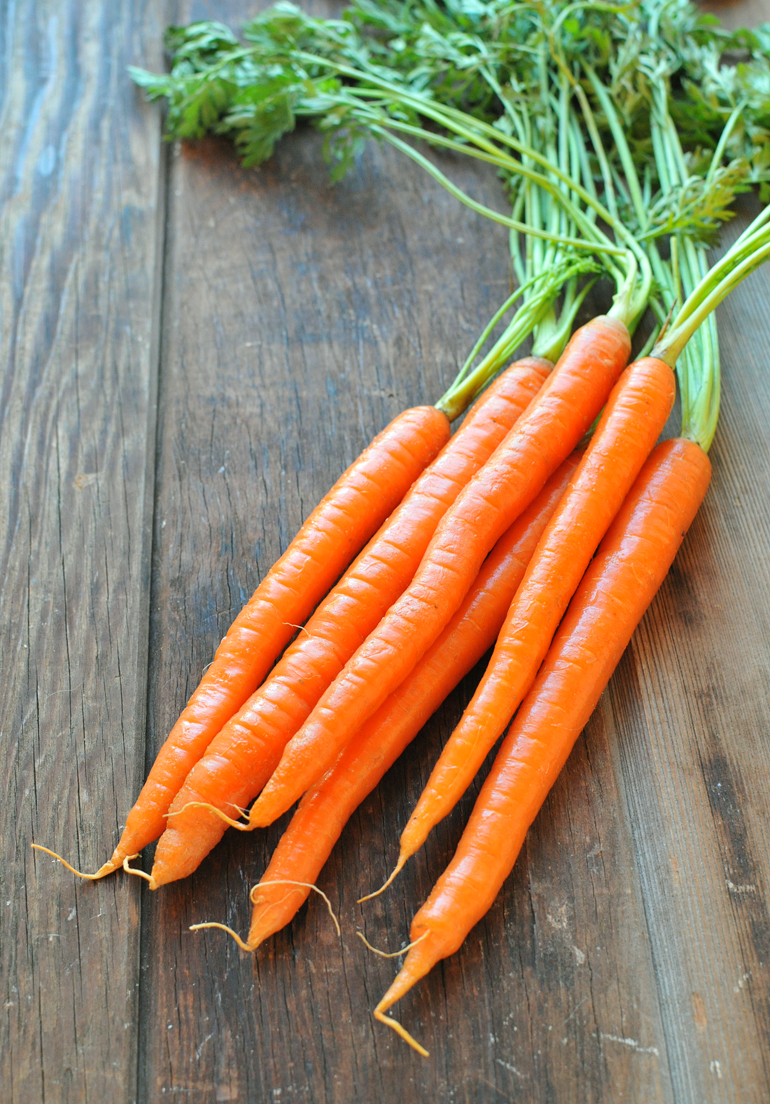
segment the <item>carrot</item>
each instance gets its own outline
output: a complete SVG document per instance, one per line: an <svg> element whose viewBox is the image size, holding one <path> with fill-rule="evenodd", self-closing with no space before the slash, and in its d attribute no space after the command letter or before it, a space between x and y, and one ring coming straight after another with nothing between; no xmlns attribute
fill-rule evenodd
<svg viewBox="0 0 770 1104"><path fill-rule="evenodd" d="M651 451L671 411L675 396L675 376L669 365L655 358L644 358L627 368L615 387L589 447L539 545L509 611L489 665L463 717L444 748L425 789L402 834L397 872L424 842L432 828L448 814L465 791L532 684L551 643L552 637L597 547Z"/></svg>
<svg viewBox="0 0 770 1104"><path fill-rule="evenodd" d="M247 946L252 950L291 920L310 893L309 884L315 881L347 821L454 687L471 669L493 643L530 558L578 462L580 454L574 453L564 462L530 506L495 545L457 613L412 672L356 735L334 766L314 788L306 793L278 845L260 884L251 891L254 909ZM304 887L285 890L286 882L305 883ZM276 883L284 882L279 892Z"/></svg>
<svg viewBox="0 0 770 1104"><path fill-rule="evenodd" d="M350 466L308 518L288 548L255 591L217 648L215 657L160 750L111 859L96 874L99 878L111 872L161 834L165 827L164 815L190 770L223 725L239 709L264 678L279 653L364 544L388 516L423 469L446 443L450 432L448 417L433 406L412 407L393 420Z"/></svg>
<svg viewBox="0 0 770 1104"><path fill-rule="evenodd" d="M628 356L630 344L627 328L612 316L600 316L576 332L536 401L461 495L441 523L412 582L331 685L299 732L289 742L274 774L250 812L250 824L266 826L288 809L330 766L363 723L403 681L456 612L491 548L575 447L601 409Z"/></svg>
<svg viewBox="0 0 770 1104"><path fill-rule="evenodd" d="M538 392L553 365L540 358L525 358L500 376L471 409L461 428L414 484L404 500L322 604L260 688L226 724L191 771L171 805L169 823L157 846L151 884L152 889L191 873L223 835L227 825L218 816L199 808L185 808L190 804L209 804L234 817L259 793L277 765L286 742L297 731L329 684L409 583L440 519L472 476L479 469Z"/></svg>
<svg viewBox="0 0 770 1104"><path fill-rule="evenodd" d="M583 579L536 680L505 739L481 791L453 859L411 924L412 945L402 968L375 1011L375 1018L392 1026L423 1054L407 1031L384 1013L441 959L456 952L473 926L486 914L514 864L528 830L587 721L640 620L658 590L705 495L712 471L706 453L692 441L676 438L659 445L648 460Z"/></svg>

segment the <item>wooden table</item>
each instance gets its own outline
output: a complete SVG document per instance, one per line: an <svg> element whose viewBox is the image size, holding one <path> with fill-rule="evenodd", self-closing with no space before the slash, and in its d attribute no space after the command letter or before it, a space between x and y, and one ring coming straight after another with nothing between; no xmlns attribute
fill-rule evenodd
<svg viewBox="0 0 770 1104"><path fill-rule="evenodd" d="M469 214L397 154L368 148L351 178L330 189L313 132L297 133L262 170L243 171L223 143L186 149L161 143L159 109L146 105L124 73L128 63L162 67L161 30L166 21L215 16L235 23L254 6L241 0L197 0L166 11L161 0L17 0L3 25L0 484L3 801L0 808L1 1099L3 1103L320 1102L758 1102L770 1099L770 828L769 667L770 613L770 270L766 266L720 310L725 381L713 487L680 555L527 840L525 851L495 906L462 947L399 1006L398 1013L432 1053L423 1061L369 1015L396 968L364 951L356 927L378 945L400 947L413 912L452 853L475 794L439 829L389 893L362 907L355 898L386 877L405 818L475 682L467 679L352 820L319 882L342 917L341 941L317 898L252 960L220 932L188 933L190 923L213 918L246 929L249 887L262 873L283 826L252 836L229 835L194 877L153 894L132 877L83 884L29 845L35 839L93 870L108 856L151 760L234 615L338 473L399 409L438 397L508 286L505 231ZM494 174L446 159L453 176L485 202L504 205ZM768 0L731 8L730 18L770 16Z"/></svg>

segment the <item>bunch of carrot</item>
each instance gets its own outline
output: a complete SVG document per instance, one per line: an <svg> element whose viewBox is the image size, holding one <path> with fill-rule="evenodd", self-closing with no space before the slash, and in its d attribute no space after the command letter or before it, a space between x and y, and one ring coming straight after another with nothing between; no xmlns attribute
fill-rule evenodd
<svg viewBox="0 0 770 1104"><path fill-rule="evenodd" d="M348 818L461 678L494 645L488 667L404 831L394 876L470 785L486 756L515 716L452 862L413 921L407 961L374 1014L423 1051L386 1011L441 958L455 951L495 898L532 822L674 556L707 490L718 403L718 355L712 310L770 252L770 208L712 270L685 226L653 224L649 211L686 184L686 163L663 83L653 89L645 114L651 137L643 173L623 131L622 112L587 58L556 38L565 13L577 19L578 5L554 6L551 24L539 23L541 50L532 80L544 125L532 126L531 107L504 93L494 67L485 69L486 90L504 106L499 126L489 124L485 97L474 115L408 84L397 70L369 64L351 26L310 20L285 3L252 25L250 69L257 89L261 64L296 114L347 120L401 149L458 192L404 136L421 137L496 164L512 183L511 228L522 301L504 333L474 367L490 325L452 386L436 406L417 407L397 417L335 484L237 618L162 748L111 858L91 878L125 867L158 887L194 871L230 825L246 831L267 825L302 799L261 882L252 890L253 920L243 948L250 951L290 921L308 894ZM176 93L171 79L139 77L152 93L172 98L172 120L196 118L188 100L217 49L216 75L233 102L230 121L248 115L235 69L245 52L226 29L209 24L174 32L181 66ZM566 338L586 289L579 278L601 267L616 283L613 307ZM633 330L649 302L664 326L653 348L627 367ZM262 95L251 95L250 132L266 156L276 136L265 130L277 111ZM676 398L675 365L683 384L683 436L655 447ZM733 109L715 145L709 173L716 178L739 118ZM488 383L529 333L540 356L521 359ZM149 876L128 863L160 836ZM607 153L600 126L609 130L623 175ZM656 241L665 234L673 243L671 261L663 259ZM450 439L450 422L471 405L463 425ZM708 215L715 223L728 215L725 204ZM621 216L621 196L635 216ZM517 235L528 235L522 260ZM654 60L646 38L644 64Z"/></svg>

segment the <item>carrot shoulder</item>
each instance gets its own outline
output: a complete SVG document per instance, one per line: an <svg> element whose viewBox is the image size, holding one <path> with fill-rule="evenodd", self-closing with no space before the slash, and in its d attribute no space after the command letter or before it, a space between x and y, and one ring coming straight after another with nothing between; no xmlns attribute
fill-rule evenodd
<svg viewBox="0 0 770 1104"><path fill-rule="evenodd" d="M514 865L528 829L544 801L642 617L659 588L706 493L712 469L705 453L693 442L678 438L657 447L644 467L580 585L535 682L504 741L480 794L452 861L413 920L411 930L412 946L398 975L375 1011L375 1017L395 1027L405 1038L407 1033L384 1013L441 959L456 952L473 926L485 915Z"/></svg>
<svg viewBox="0 0 770 1104"><path fill-rule="evenodd" d="M327 774L303 798L272 857L261 883L252 890L254 908L248 944L253 949L289 922L311 892L307 886L315 881L349 818L447 696L494 642L528 561L577 464L580 455L575 453L558 469L535 500L495 545L457 613L409 676L366 723ZM306 883L288 890L286 882Z"/></svg>
<svg viewBox="0 0 770 1104"><path fill-rule="evenodd" d="M467 788L533 682L560 621L598 545L653 448L673 406L676 382L670 366L654 358L645 358L628 367L613 390L593 438L555 514L541 540L507 616L488 667L462 719L443 750L426 787L403 832L397 870L422 845L432 828L453 808Z"/></svg>
<svg viewBox="0 0 770 1104"><path fill-rule="evenodd" d="M189 774L170 807L170 818L156 850L151 884L153 888L191 873L221 838L227 826L216 814L189 803L210 804L233 818L254 799L272 773L289 738L297 731L329 684L410 581L441 517L538 393L552 366L541 358L527 358L505 371L472 407L463 424L430 466L420 475L401 504L322 603L263 684L219 732Z"/></svg>
<svg viewBox="0 0 770 1104"><path fill-rule="evenodd" d="M118 847L99 873L106 874L158 837L165 827L164 816L192 766L199 759L215 735L261 683L279 653L365 543L388 516L423 469L433 459L449 438L450 426L446 416L432 406L408 409L392 421L350 466L308 518L292 542L238 615L217 649L215 657L163 745L137 801L130 812Z"/></svg>
<svg viewBox="0 0 770 1104"><path fill-rule="evenodd" d="M456 612L493 545L534 498L550 476L575 447L601 409L628 356L630 343L626 326L611 317L598 317L576 332L535 402L460 496L440 524L413 581L337 677L300 730L288 744L277 769L249 815L252 825L267 825L288 809L331 765L363 723L403 681Z"/></svg>

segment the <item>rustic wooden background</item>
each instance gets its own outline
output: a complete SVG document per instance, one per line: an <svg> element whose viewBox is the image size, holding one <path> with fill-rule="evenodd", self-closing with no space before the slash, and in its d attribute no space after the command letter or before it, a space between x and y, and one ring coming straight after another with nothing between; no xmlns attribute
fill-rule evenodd
<svg viewBox="0 0 770 1104"><path fill-rule="evenodd" d="M397 1008L432 1054L423 1061L369 1015L396 968L366 953L354 929L381 945L400 946L414 910L451 854L474 795L437 832L390 893L360 908L355 897L385 878L407 813L474 683L468 678L352 820L319 882L343 918L341 941L317 899L251 960L220 932L188 933L189 923L212 918L246 929L248 888L262 873L282 826L257 837L229 836L193 878L151 895L136 878L82 884L29 844L42 841L92 870L110 853L144 772L235 613L339 472L399 409L438 397L508 285L505 231L467 213L397 154L370 147L345 183L330 189L313 132L298 132L261 171L241 170L227 146L211 141L189 150L161 143L159 109L146 105L125 74L127 63L160 68L163 24L213 16L236 23L255 6L243 0L196 0L169 7L160 0L16 0L0 19L1 115L0 438L0 721L3 770L0 877L0 1102L50 1102L334 1102L758 1102L770 1100L770 821L770 565L770 270L766 266L720 310L726 384L712 489L675 566L528 838L526 849L496 905L463 946ZM493 173L447 160L454 176L485 203L503 204ZM731 21L770 18L770 0L749 0L725 10Z"/></svg>

